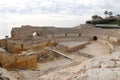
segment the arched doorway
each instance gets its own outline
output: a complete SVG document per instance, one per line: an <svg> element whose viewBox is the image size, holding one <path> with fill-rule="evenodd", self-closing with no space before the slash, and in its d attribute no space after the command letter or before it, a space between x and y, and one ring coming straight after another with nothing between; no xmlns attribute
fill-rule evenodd
<svg viewBox="0 0 120 80"><path fill-rule="evenodd" d="M97 36L93 36L93 40L96 41L98 39Z"/></svg>

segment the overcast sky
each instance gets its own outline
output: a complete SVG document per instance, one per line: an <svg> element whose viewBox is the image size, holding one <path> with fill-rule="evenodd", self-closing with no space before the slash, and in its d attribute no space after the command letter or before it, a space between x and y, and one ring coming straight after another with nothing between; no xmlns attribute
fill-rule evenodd
<svg viewBox="0 0 120 80"><path fill-rule="evenodd" d="M0 0L0 38L6 35L10 35L10 31L12 27L16 27L22 25L38 25L43 26L47 25L61 27L71 27L76 26L82 23L85 23L86 20L90 19L92 15L97 14L103 16L105 15L103 14L105 10L112 11L115 15L120 13L120 0Z"/></svg>

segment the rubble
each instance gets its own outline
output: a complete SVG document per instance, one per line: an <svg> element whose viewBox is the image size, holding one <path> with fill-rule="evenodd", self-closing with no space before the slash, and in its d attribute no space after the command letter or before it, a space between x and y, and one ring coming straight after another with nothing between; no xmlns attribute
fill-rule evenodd
<svg viewBox="0 0 120 80"><path fill-rule="evenodd" d="M5 70L7 69L0 68L0 79L3 80L17 80L17 79L11 76L9 72L10 71Z"/></svg>

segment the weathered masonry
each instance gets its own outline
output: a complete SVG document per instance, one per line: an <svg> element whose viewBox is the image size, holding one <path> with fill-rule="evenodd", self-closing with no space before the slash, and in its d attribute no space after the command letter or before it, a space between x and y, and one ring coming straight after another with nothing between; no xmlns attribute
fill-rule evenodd
<svg viewBox="0 0 120 80"><path fill-rule="evenodd" d="M21 40L28 40L33 38L46 37L66 37L69 36L67 37L72 36L80 36L81 34L79 30L80 29L72 28L56 28L53 26L45 26L41 27L37 26L39 27L35 26L31 26L27 25L28 26L23 26L20 28L13 28L11 32L11 37L12 39Z"/></svg>

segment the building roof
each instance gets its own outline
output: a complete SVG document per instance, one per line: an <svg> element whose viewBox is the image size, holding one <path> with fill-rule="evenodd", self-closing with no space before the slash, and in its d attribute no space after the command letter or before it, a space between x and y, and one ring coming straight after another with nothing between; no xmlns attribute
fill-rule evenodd
<svg viewBox="0 0 120 80"><path fill-rule="evenodd" d="M120 28L120 26L116 24L97 24L94 26L98 27L109 28Z"/></svg>

